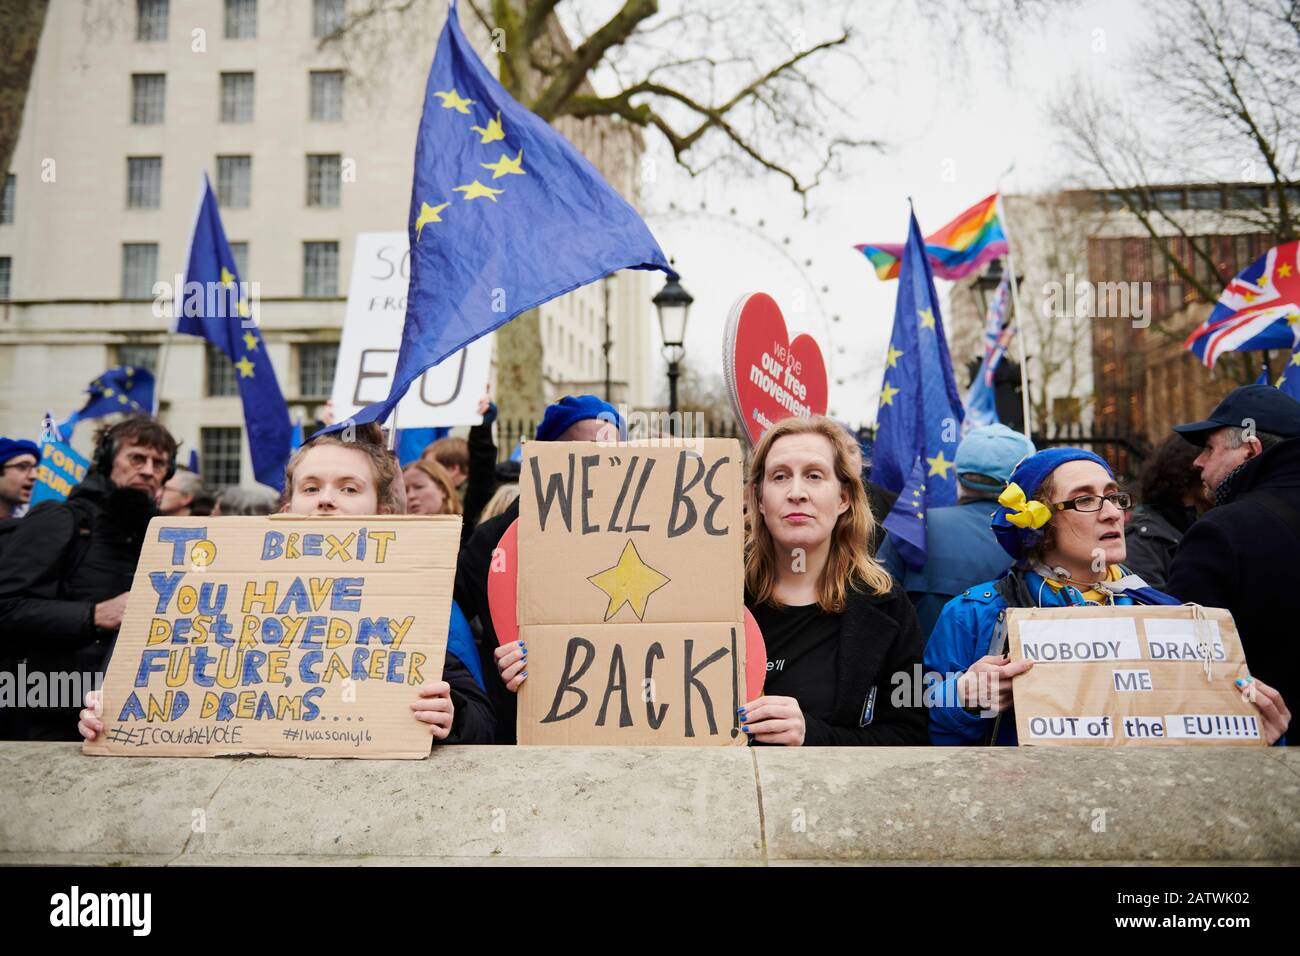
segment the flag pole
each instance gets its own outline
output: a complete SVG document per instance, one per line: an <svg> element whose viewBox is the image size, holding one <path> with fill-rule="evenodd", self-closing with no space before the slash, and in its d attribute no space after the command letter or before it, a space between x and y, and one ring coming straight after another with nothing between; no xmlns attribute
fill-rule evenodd
<svg viewBox="0 0 1300 956"><path fill-rule="evenodd" d="M1019 278L1016 268L1008 220L1005 211L1002 194L999 189L997 202L998 212L1007 241L1007 256L1010 273L1010 286L1017 326L1016 336L1021 378L1024 434L1032 440L1032 424L1029 385L1025 347L1025 326L1023 322L1023 312L1019 295Z"/></svg>

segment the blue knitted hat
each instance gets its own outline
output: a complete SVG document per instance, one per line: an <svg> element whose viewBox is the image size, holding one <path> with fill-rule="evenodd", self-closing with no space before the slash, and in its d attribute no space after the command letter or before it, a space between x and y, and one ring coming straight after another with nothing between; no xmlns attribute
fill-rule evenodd
<svg viewBox="0 0 1300 956"><path fill-rule="evenodd" d="M1004 550L1016 560L1023 558L1028 550L1041 541L1044 533L1042 529L1052 517L1052 511L1041 503L1033 500L1043 482L1052 472L1065 463L1080 460L1092 461L1102 466L1113 477L1111 466L1102 458L1092 452L1071 446L1044 450L1022 460L1011 474L1010 483L997 502L999 506L992 516L991 525L995 536Z"/></svg>
<svg viewBox="0 0 1300 956"><path fill-rule="evenodd" d="M41 448L30 440L12 439L5 437L0 437L0 464L6 463L13 458L25 454L33 455L39 463L41 457Z"/></svg>
<svg viewBox="0 0 1300 956"><path fill-rule="evenodd" d="M566 396L547 407L542 422L537 426L536 439L540 441L555 441L570 427L578 422L589 419L596 419L613 423L619 430L621 436L623 425L621 417L614 407L596 396L588 394L580 396Z"/></svg>

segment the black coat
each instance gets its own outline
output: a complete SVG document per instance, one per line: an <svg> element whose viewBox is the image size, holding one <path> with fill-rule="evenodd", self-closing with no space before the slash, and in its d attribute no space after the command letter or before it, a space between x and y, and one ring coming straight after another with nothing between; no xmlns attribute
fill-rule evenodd
<svg viewBox="0 0 1300 956"><path fill-rule="evenodd" d="M496 742L510 745L516 742L517 699L515 694L507 690L500 678L494 655L498 642L491 620L487 596L487 584L494 550L511 523L518 517L519 506L517 498L500 514L480 524L461 549L456 568L454 599L473 627L478 646L484 679L496 721Z"/></svg>
<svg viewBox="0 0 1300 956"><path fill-rule="evenodd" d="M832 716L828 721L805 715L805 746L929 745L928 718L921 700L920 678L925 643L912 604L896 582L888 595L879 596L865 590L850 593L840 619L838 668ZM874 689L875 699L871 722L862 727L866 705Z"/></svg>
<svg viewBox="0 0 1300 956"><path fill-rule="evenodd" d="M149 520L156 514L152 501L140 491L116 488L105 476L93 473L72 491L67 502L42 504L31 511L9 536L0 558L0 635L5 659L26 660L26 672L101 674L118 632L94 627L94 605L130 590ZM76 727L80 701L68 701L69 707L27 708L18 715L21 726L17 733L26 739L79 740Z"/></svg>
<svg viewBox="0 0 1300 956"><path fill-rule="evenodd" d="M1143 578L1146 583L1159 590L1165 589L1171 564L1184 533L1160 511L1155 509L1144 509L1135 515L1125 530L1126 548L1126 557L1123 564Z"/></svg>
<svg viewBox="0 0 1300 956"><path fill-rule="evenodd" d="M1213 508L1191 526L1179 545L1165 590L1181 600L1230 610L1242 641L1251 674L1278 690L1294 714L1300 706L1300 628L1294 603L1296 588L1296 563L1300 556L1300 531L1263 502L1278 499L1296 513L1295 522L1300 523L1300 437L1282 442L1248 462L1232 479L1230 501ZM1299 744L1297 728L1294 720L1287 742Z"/></svg>

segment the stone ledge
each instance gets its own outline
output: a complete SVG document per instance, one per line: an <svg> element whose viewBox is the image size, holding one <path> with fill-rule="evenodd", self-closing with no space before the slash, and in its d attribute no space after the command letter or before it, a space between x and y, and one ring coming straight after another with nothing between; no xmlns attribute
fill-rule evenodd
<svg viewBox="0 0 1300 956"><path fill-rule="evenodd" d="M1043 747L1011 749L889 748L839 749L521 748L467 747L438 749L427 761L305 760L262 758L177 759L84 757L76 744L0 743L0 864L331 864L337 865L616 864L956 863L1175 864L1300 862L1300 755L1293 751L1195 747L1118 750ZM1106 810L1105 831L1093 832L1096 809Z"/></svg>

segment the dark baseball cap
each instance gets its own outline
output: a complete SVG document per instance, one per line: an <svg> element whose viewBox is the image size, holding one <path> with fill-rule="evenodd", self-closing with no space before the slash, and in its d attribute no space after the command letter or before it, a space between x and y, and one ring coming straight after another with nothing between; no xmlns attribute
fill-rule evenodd
<svg viewBox="0 0 1300 956"><path fill-rule="evenodd" d="M1269 433L1288 438L1300 436L1300 403L1273 386L1260 384L1237 387L1223 399L1206 420L1174 426L1173 430L1195 445L1204 446L1211 432L1224 427L1245 427L1252 424L1255 431Z"/></svg>

